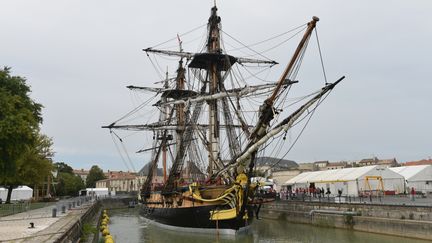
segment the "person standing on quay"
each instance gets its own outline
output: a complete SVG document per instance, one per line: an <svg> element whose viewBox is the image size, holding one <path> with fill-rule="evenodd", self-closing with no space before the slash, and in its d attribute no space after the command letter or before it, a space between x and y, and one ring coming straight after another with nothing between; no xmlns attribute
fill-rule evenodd
<svg viewBox="0 0 432 243"><path fill-rule="evenodd" d="M412 187L411 190L411 201L415 201L415 195L416 193L414 187Z"/></svg>

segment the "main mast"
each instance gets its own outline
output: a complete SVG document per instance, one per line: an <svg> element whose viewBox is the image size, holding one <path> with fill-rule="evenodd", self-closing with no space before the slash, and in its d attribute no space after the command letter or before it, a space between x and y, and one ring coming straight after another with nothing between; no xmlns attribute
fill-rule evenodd
<svg viewBox="0 0 432 243"><path fill-rule="evenodd" d="M209 109L209 150L209 165L208 172L211 177L216 164L219 158L220 147L219 134L219 119L218 114L217 99L208 101ZM209 31L207 45L207 53L221 54L220 41L220 30L219 28L220 18L217 14L217 8L215 5L211 10L211 15L209 19L208 25ZM211 62L208 68L209 78L209 91L210 95L214 94L219 92L219 77L220 77L218 68L216 62Z"/></svg>

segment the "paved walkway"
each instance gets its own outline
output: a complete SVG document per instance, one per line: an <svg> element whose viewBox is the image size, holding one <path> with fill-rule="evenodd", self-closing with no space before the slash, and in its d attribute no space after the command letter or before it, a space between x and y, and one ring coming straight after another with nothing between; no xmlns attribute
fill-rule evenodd
<svg viewBox="0 0 432 243"><path fill-rule="evenodd" d="M70 227L76 223L87 210L91 207L92 203L90 201L78 207L73 208L63 213L59 210L57 212L57 217L53 218L52 215L52 209L56 207L55 205L8 216L4 217L0 217L0 242L53 242L64 234ZM29 228L31 222L34 223L34 228ZM57 206L62 204L58 203Z"/></svg>

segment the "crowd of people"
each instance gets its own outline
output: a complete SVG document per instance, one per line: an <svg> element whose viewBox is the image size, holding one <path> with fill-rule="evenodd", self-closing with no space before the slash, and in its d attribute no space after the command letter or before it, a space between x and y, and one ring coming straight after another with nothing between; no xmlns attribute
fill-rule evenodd
<svg viewBox="0 0 432 243"><path fill-rule="evenodd" d="M314 188L316 187L304 187L306 188L301 188L289 189L291 188L281 190L280 193L280 197L285 200L297 198L301 198L307 196L309 196L315 198L322 198L326 196L329 197L332 193L330 189L331 188L328 188L324 189L323 187L319 188L320 187ZM340 188L338 191L338 196L342 195L342 191Z"/></svg>

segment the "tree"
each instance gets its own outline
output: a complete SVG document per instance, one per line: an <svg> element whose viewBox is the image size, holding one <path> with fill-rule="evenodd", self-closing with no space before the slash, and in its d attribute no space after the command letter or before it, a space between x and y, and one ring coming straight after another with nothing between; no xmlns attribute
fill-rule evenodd
<svg viewBox="0 0 432 243"><path fill-rule="evenodd" d="M8 190L8 195L6 201L9 204L11 194L13 188L20 184L22 178L17 175L18 164L22 156L27 153L29 149L33 148L37 142L39 131L39 127L42 122L42 118L41 113L42 105L32 100L29 95L31 91L24 78L10 75L10 68L6 67L0 70L0 161L0 184L5 185Z"/></svg>
<svg viewBox="0 0 432 243"><path fill-rule="evenodd" d="M16 178L19 178L18 184L25 184L32 185L35 190L43 185L51 175L51 171L53 170L52 158L54 154L52 150L52 139L42 134L38 134L38 136L36 139L35 145L26 149L24 153L17 162Z"/></svg>
<svg viewBox="0 0 432 243"><path fill-rule="evenodd" d="M80 176L74 174L73 171L72 167L71 167L67 164L63 162L58 162L54 164L54 166L58 172L57 178L56 191L58 196L76 196L80 190L85 188L85 185L83 181Z"/></svg>
<svg viewBox="0 0 432 243"><path fill-rule="evenodd" d="M86 179L86 187L89 188L94 188L96 185L96 181L102 180L106 178L102 170L97 165L93 165L90 170L88 175Z"/></svg>
<svg viewBox="0 0 432 243"><path fill-rule="evenodd" d="M54 165L56 169L59 173L62 172L66 173L73 174L73 168L66 164L67 163L62 162L58 162L54 164Z"/></svg>
<svg viewBox="0 0 432 243"><path fill-rule="evenodd" d="M58 177L57 176L58 180L56 187L56 191L58 196L77 196L79 191L80 190L85 188L84 182L82 180L78 175L75 175L71 173L61 172L59 172Z"/></svg>

